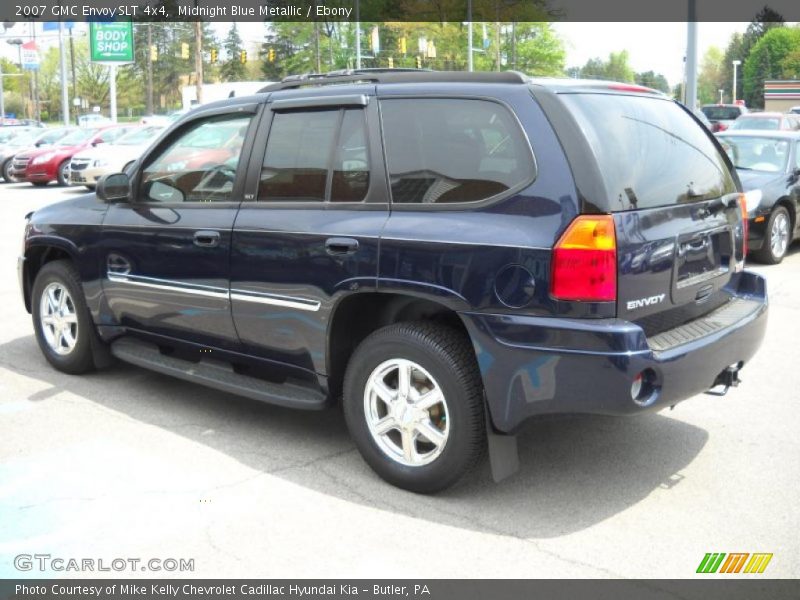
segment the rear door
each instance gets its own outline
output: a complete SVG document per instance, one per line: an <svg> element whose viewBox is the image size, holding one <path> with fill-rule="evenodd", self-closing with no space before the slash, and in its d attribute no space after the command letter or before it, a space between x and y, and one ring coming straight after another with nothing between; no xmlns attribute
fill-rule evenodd
<svg viewBox="0 0 800 600"><path fill-rule="evenodd" d="M328 96L271 101L255 146L261 151L252 155L248 188L256 192L242 204L234 227L231 266L231 302L236 329L246 352L273 362L302 377L304 373L326 373L328 323L338 300L346 295L376 290L379 236L388 216L386 181L382 166L377 108L371 93L333 92Z"/></svg>
<svg viewBox="0 0 800 600"><path fill-rule="evenodd" d="M618 267L618 317L641 323L648 334L660 332L691 320L725 303L729 299L725 287L743 266L743 223L738 191L738 181L720 147L713 138L688 112L675 102L658 97L601 93L561 94L563 100L578 121L588 141L603 184L589 200L597 211L614 213L617 241Z"/></svg>

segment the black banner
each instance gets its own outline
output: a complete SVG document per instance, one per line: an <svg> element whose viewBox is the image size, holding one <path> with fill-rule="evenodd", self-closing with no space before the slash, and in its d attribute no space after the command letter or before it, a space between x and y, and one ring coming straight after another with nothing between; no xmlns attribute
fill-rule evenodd
<svg viewBox="0 0 800 600"><path fill-rule="evenodd" d="M476 22L549 21L596 22L702 21L749 22L766 6L764 0L588 0L266 0L151 0L147 2L132 0L63 0L57 3L50 0L4 0L0 5L2 21L60 21L125 20L164 22L176 21L244 21L455 22L472 21ZM800 21L800 3L796 0L770 0L768 7L787 21Z"/></svg>
<svg viewBox="0 0 800 600"><path fill-rule="evenodd" d="M188 580L184 579L164 580L109 579L89 580L0 580L0 600L73 600L94 598L105 600L193 600L197 599L234 600L294 599L311 600L487 600L587 599L600 600L652 599L709 600L796 600L800 595L800 583L796 580L771 580L750 576L736 579L656 580L320 580Z"/></svg>

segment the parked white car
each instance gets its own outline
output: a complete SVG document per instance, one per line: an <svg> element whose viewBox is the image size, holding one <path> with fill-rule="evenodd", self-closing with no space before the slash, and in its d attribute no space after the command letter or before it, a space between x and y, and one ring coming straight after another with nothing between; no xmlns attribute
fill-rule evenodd
<svg viewBox="0 0 800 600"><path fill-rule="evenodd" d="M110 143L84 151L77 155L73 156L70 166L70 183L74 185L83 185L91 190L95 188L97 180L103 175L110 173L122 172L130 163L134 162L163 130L164 126L156 125L139 127Z"/></svg>

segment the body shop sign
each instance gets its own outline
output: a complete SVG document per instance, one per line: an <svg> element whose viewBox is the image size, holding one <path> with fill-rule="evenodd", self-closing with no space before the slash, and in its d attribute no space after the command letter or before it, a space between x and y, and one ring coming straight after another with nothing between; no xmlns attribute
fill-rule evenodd
<svg viewBox="0 0 800 600"><path fill-rule="evenodd" d="M133 22L90 22L91 61L103 63L128 63L133 62Z"/></svg>

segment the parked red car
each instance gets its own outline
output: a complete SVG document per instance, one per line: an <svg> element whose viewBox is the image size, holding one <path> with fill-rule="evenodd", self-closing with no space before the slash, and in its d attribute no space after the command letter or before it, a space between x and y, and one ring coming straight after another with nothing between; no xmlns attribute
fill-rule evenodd
<svg viewBox="0 0 800 600"><path fill-rule="evenodd" d="M102 143L113 141L130 130L131 126L112 125L107 127L78 129L67 135L48 148L25 151L14 156L10 172L10 176L19 181L26 181L38 186L43 186L55 180L60 185L64 186L69 185L69 165L74 154L87 148Z"/></svg>

